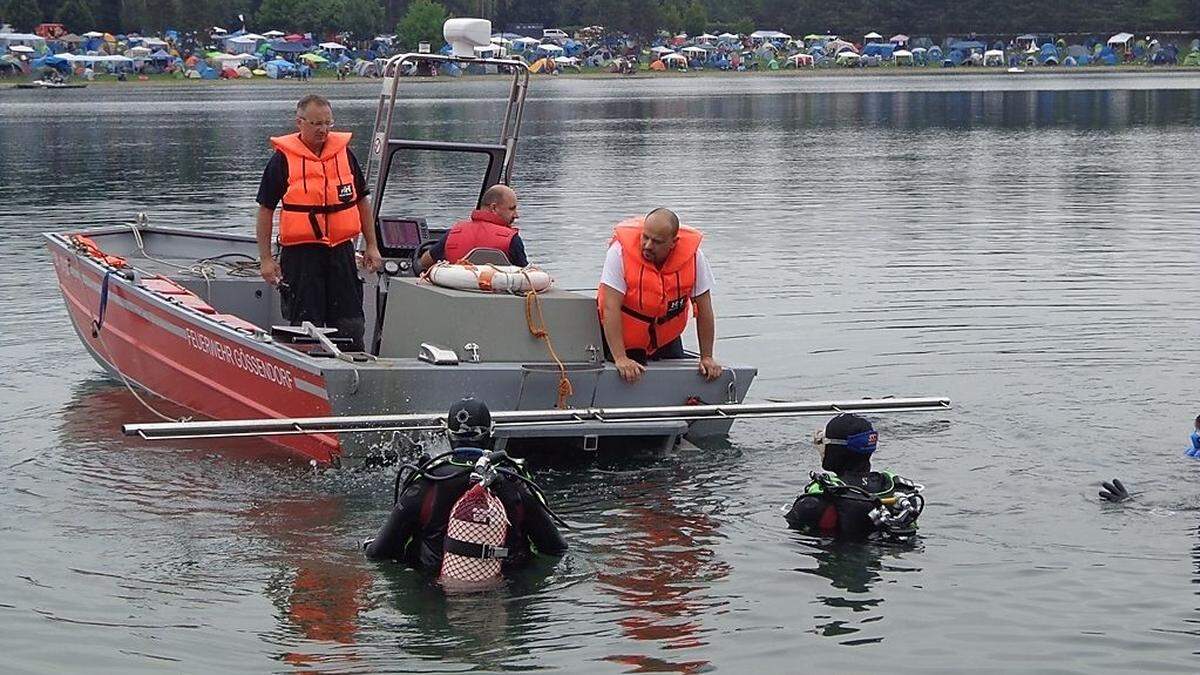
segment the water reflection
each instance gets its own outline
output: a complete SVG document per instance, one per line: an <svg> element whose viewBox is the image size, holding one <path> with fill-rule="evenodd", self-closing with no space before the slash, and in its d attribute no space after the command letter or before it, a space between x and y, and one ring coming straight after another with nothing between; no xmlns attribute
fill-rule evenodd
<svg viewBox="0 0 1200 675"><path fill-rule="evenodd" d="M829 581L834 592L817 595L817 600L832 611L814 615L817 622L812 631L819 635L838 639L840 644L853 646L883 642L884 635L853 636L872 629L872 625L884 618L882 593L874 587L885 580L884 573L908 572L919 573L921 568L885 562L889 557L900 561L908 554L920 552L920 543L890 544L814 539L797 535L797 539L807 543L800 551L801 556L815 562L815 567L796 567L795 572L820 577Z"/></svg>
<svg viewBox="0 0 1200 675"><path fill-rule="evenodd" d="M638 642L649 642L664 650L695 649L709 644L704 635L712 629L704 626L702 619L712 613L722 603L711 595L712 584L729 576L730 566L716 555L719 524L696 504L677 501L666 484L639 481L626 486L614 502L629 505L611 513L611 525L621 531L612 538L617 543L602 572L596 574L600 591L613 595L622 609L618 622L625 638ZM708 660L669 660L640 653L610 655L606 660L631 666L634 672L700 672L709 666Z"/></svg>
<svg viewBox="0 0 1200 675"><path fill-rule="evenodd" d="M351 548L338 545L343 538L330 536L345 516L346 497L339 495L315 495L311 498L272 499L252 506L242 514L251 534L264 541L266 563L276 569L265 590L279 611L280 629L294 639L279 639L287 649L277 658L295 666L312 666L320 662L329 650L325 644L350 645L355 643L366 595L372 577L362 556ZM354 661L358 658L352 650L338 649L338 660Z"/></svg>

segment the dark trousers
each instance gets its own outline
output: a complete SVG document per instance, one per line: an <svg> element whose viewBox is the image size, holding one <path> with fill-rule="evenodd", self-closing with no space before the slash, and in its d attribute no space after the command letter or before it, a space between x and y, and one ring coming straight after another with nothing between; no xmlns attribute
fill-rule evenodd
<svg viewBox="0 0 1200 675"><path fill-rule="evenodd" d="M626 356L642 365L646 365L647 361L654 361L666 359L680 359L687 358L682 342L682 337L678 336L673 340L662 346L651 355L647 356L646 350L640 349L626 349ZM605 340L604 350L606 359L612 362L613 356Z"/></svg>
<svg viewBox="0 0 1200 675"><path fill-rule="evenodd" d="M319 327L337 328L337 337L350 339L347 351L362 351L365 325L362 283L358 277L353 240L331 247L321 244L297 244L282 247L280 262L283 279L280 288L283 315L293 326L308 321Z"/></svg>

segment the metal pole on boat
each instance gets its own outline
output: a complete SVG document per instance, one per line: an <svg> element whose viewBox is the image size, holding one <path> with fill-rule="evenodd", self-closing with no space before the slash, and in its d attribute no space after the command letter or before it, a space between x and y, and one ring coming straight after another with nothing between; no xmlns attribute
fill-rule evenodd
<svg viewBox="0 0 1200 675"><path fill-rule="evenodd" d="M917 398L887 398L840 401L812 401L632 407L499 411L492 413L493 421L498 428L509 427L559 425L566 427L587 422L615 424L655 421L696 421L718 419L781 417L836 414L845 412L866 413L884 413L943 410L951 406L947 397L921 397ZM426 413L270 419L226 420L168 423L126 424L122 428L124 434L150 440L248 437L404 430L440 430L445 428L445 413Z"/></svg>

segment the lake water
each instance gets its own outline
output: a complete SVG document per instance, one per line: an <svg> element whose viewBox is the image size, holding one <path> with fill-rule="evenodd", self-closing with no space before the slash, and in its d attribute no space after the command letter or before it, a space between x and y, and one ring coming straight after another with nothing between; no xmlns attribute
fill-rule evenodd
<svg viewBox="0 0 1200 675"><path fill-rule="evenodd" d="M537 473L556 510L570 522L570 554L485 597L448 598L415 572L363 560L356 544L382 524L390 506L390 475L312 472L250 443L229 446L139 443L119 436L120 423L150 419L124 387L105 378L73 335L58 292L40 231L122 222L143 210L155 224L248 232L268 135L287 132L301 85L95 86L73 92L0 92L0 347L2 448L0 452L0 649L6 671L215 671L442 672L556 669L591 672L1004 671L1195 671L1200 668L1200 463L1181 454L1200 404L1196 383L1200 346L1200 75L1043 75L967 77L742 77L534 80L515 176L527 249L567 287L594 287L612 223L665 205L702 230L717 280L718 358L759 368L750 398L819 399L886 395L949 395L953 411L880 417L877 463L926 484L928 501L917 546L833 545L787 531L781 514L818 460L806 440L823 419L738 422L727 445L658 457L585 459ZM491 139L502 82L405 82L404 134L418 137ZM396 197L445 209L468 192L460 167L414 160ZM378 84L321 83L363 157ZM1097 483L1114 475L1125 479L1138 498L1120 507L1097 503Z"/></svg>

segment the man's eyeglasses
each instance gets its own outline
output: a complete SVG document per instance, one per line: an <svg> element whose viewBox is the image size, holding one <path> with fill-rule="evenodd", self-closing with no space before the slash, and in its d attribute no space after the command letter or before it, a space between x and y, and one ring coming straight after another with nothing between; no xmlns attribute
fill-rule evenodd
<svg viewBox="0 0 1200 675"><path fill-rule="evenodd" d="M329 128L333 128L335 123L331 120L332 121L317 121L309 120L305 118L299 118L300 120L313 127L322 128L320 127Z"/></svg>

